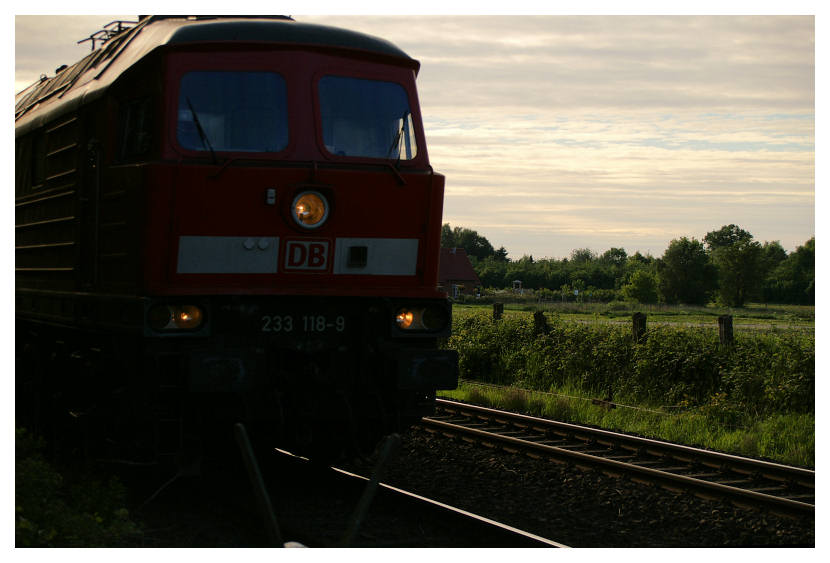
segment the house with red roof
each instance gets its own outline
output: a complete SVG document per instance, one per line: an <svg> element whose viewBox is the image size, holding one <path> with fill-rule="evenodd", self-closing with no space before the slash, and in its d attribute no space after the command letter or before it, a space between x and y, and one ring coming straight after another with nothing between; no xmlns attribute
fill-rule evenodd
<svg viewBox="0 0 830 563"><path fill-rule="evenodd" d="M481 287L481 282L473 268L464 248L441 248L439 267L439 276L438 281L439 289L447 292L454 299L463 294L470 295L475 294L476 288Z"/></svg>

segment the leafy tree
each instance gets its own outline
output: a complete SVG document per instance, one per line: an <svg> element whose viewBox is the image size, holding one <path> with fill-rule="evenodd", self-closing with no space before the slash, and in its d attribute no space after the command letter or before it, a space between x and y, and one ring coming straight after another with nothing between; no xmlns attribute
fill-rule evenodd
<svg viewBox="0 0 830 563"><path fill-rule="evenodd" d="M623 295L626 299L636 301L640 303L656 303L658 299L658 287L657 278L655 274L647 269L639 269L632 274L629 283L621 288Z"/></svg>
<svg viewBox="0 0 830 563"><path fill-rule="evenodd" d="M507 262L510 260L507 256L507 251L503 245L494 251L493 257L496 261L503 262Z"/></svg>
<svg viewBox="0 0 830 563"><path fill-rule="evenodd" d="M600 255L595 264L596 268L592 277L598 288L614 288L619 289L624 281L628 256L625 250L621 248L611 248Z"/></svg>
<svg viewBox="0 0 830 563"><path fill-rule="evenodd" d="M805 302L815 303L815 237L813 237L802 246L798 247L792 256L794 262L795 280L803 289L802 291L806 298Z"/></svg>
<svg viewBox="0 0 830 563"><path fill-rule="evenodd" d="M457 247L464 248L468 256L474 257L478 259L482 259L495 254L495 250L489 241L484 237L478 234L477 231L461 227L451 228L447 222L442 227L441 245L446 248ZM504 256L506 259L506 250Z"/></svg>
<svg viewBox="0 0 830 563"><path fill-rule="evenodd" d="M503 287L512 287L513 280L521 280L524 288L537 288L544 287L545 281L543 271L535 261L531 255L523 255L520 259L509 262L506 269L509 279L505 280Z"/></svg>
<svg viewBox="0 0 830 563"><path fill-rule="evenodd" d="M716 272L705 250L703 243L693 238L682 237L672 240L658 264L658 290L664 301L671 304L678 303L703 305L708 301L709 295L716 287Z"/></svg>
<svg viewBox="0 0 830 563"><path fill-rule="evenodd" d="M445 223L442 225L441 238L441 246L444 248L450 248L454 247L455 240L452 228L449 223Z"/></svg>
<svg viewBox="0 0 830 563"><path fill-rule="evenodd" d="M803 245L798 247L795 252L791 253L770 272L763 285L763 297L765 301L770 302L802 304L814 304L815 300L815 238L813 237Z"/></svg>
<svg viewBox="0 0 830 563"><path fill-rule="evenodd" d="M538 267L542 273L545 287L552 288L557 288L569 282L568 272L563 261L552 259L545 259L538 261Z"/></svg>
<svg viewBox="0 0 830 563"><path fill-rule="evenodd" d="M628 256L624 264L622 271L615 277L614 288L619 289L628 284L633 273L641 269L652 269L656 268L656 260L650 254L644 255L637 251L635 254Z"/></svg>
<svg viewBox="0 0 830 563"><path fill-rule="evenodd" d="M773 271L778 266L787 259L787 253L780 243L779 241L766 241L762 247L762 255L761 259L763 264L764 271L768 273Z"/></svg>
<svg viewBox="0 0 830 563"><path fill-rule="evenodd" d="M735 225L728 225L707 234L702 241L685 237L673 240L660 260L638 251L629 256L623 248L611 248L600 254L588 248L579 248L572 251L569 257L558 259L549 258L535 259L530 254L511 262L503 245L495 250L488 240L471 229L443 224L442 229L442 247L464 247L484 287L510 288L514 279L522 280L524 288L535 289L567 287L571 298L573 288L589 289L604 300L613 299L619 294L643 302L653 302L655 298L649 284L655 280L658 299L671 303L705 304L716 289L719 302L733 306L742 306L747 300L761 294L766 302L794 303L814 303L815 285L815 264L814 237L788 256L779 241L766 242L762 245L754 240L751 234Z"/></svg>
<svg viewBox="0 0 830 563"><path fill-rule="evenodd" d="M497 260L493 257L488 257L478 262L473 266L483 286L488 287L505 287L504 282L506 274L506 268L508 263Z"/></svg>
<svg viewBox="0 0 830 563"><path fill-rule="evenodd" d="M712 261L717 268L719 283L718 293L719 301L728 306L742 307L747 299L759 288L764 276L762 270L762 249L761 244L753 240L753 236L747 231L740 228L736 225L729 224L716 231L709 232L704 238Z"/></svg>
<svg viewBox="0 0 830 563"><path fill-rule="evenodd" d="M655 259L649 254L643 255L637 250L634 255L629 256L627 262L629 264L633 264L648 265L653 263Z"/></svg>
<svg viewBox="0 0 830 563"><path fill-rule="evenodd" d="M591 262L597 258L596 254L590 249L588 248L574 249L571 254L571 262L579 264L580 263Z"/></svg>
<svg viewBox="0 0 830 563"><path fill-rule="evenodd" d="M628 257L626 251L621 248L611 248L605 252L600 256L599 260L607 264L617 267L624 267Z"/></svg>

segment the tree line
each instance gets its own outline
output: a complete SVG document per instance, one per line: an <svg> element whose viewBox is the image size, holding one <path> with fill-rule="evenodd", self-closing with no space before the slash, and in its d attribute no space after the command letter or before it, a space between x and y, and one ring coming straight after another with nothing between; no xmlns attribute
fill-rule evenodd
<svg viewBox="0 0 830 563"><path fill-rule="evenodd" d="M731 223L709 233L701 240L685 237L672 240L662 256L658 258L637 252L630 256L623 248L612 248L600 254L586 248L573 250L568 258L557 259L547 258L536 260L529 254L517 260L508 259L504 246L497 249L483 236L471 229L444 224L442 230L442 247L463 247L484 287L510 288L515 280L521 280L523 287L538 290L543 294L561 295L563 299L586 295L594 301L629 300L645 303L692 304L703 305L713 300L725 306L740 307L750 301L789 304L815 304L815 236L788 254L778 241L760 243L747 231Z"/></svg>

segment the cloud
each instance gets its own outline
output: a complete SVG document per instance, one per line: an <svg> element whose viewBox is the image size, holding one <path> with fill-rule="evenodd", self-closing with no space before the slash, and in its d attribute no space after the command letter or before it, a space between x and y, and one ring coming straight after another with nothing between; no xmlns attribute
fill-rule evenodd
<svg viewBox="0 0 830 563"><path fill-rule="evenodd" d="M815 19L811 16L295 16L297 20L349 28L388 39L422 63L417 82L432 166L447 177L444 221L478 230L496 246L504 245L512 256L567 256L573 248L591 247L600 252L614 246L661 255L672 238L702 235L725 224L737 223L761 240L780 240L790 251L815 233ZM28 80L84 56L85 46L70 57L66 47L117 16L41 19L16 17L16 77ZM53 48L46 39L64 32L72 37Z"/></svg>
<svg viewBox="0 0 830 563"><path fill-rule="evenodd" d="M54 75L54 70L62 64L72 65L88 54L91 48L90 42L79 44L77 42L89 36L114 20L137 20L136 16L121 15L63 16L15 15L15 93L35 82L41 74Z"/></svg>
<svg viewBox="0 0 830 563"><path fill-rule="evenodd" d="M417 17L399 18L310 18L315 21L353 27L388 38L422 62L421 99L426 108L437 102L491 107L555 107L570 111L589 108L595 110L691 109L722 111L775 107L789 111L810 111L813 105L814 37L812 17L566 16L508 17L497 16L440 17Z"/></svg>

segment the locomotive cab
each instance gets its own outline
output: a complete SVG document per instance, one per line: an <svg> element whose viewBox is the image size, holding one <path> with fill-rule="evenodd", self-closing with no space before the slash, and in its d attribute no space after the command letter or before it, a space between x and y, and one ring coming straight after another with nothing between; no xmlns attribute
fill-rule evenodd
<svg viewBox="0 0 830 563"><path fill-rule="evenodd" d="M430 168L415 84L418 63L386 41L352 32L283 19L146 17L88 71L112 82L97 97L86 94L60 114L60 101L49 114L34 107L18 116L18 136L24 143L70 113L82 123L77 141L87 147L73 193L79 217L71 275L63 286L48 289L40 282L48 263L18 274L18 334L33 334L31 346L43 350L58 336L72 348L101 350L107 358L83 384L90 395L130 403L124 407L156 454L175 453L193 440L204 442L217 426L229 431L233 420L244 420L269 443L306 451L354 451L371 445L380 435L405 428L433 409L435 390L456 387L457 355L437 345L450 331L451 314L446 295L436 290L444 178ZM24 187L17 210L45 215L43 191ZM40 309L48 297L70 313L45 322Z"/></svg>

